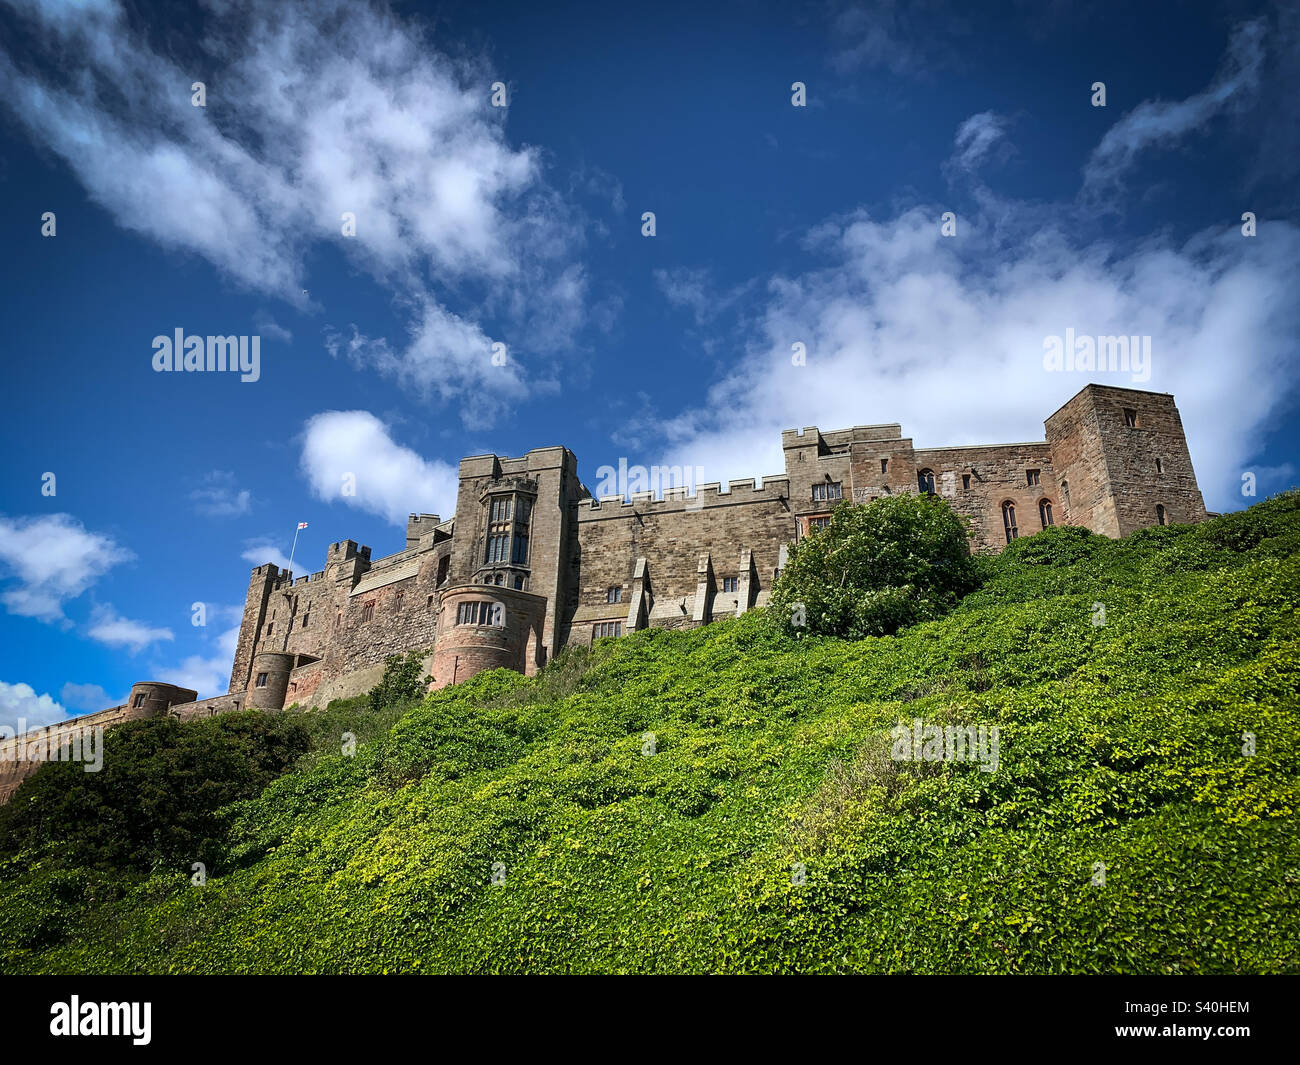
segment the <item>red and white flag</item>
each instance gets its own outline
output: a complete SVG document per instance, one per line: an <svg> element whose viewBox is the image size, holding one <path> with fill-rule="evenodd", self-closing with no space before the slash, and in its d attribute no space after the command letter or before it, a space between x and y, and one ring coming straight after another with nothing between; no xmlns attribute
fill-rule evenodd
<svg viewBox="0 0 1300 1065"><path fill-rule="evenodd" d="M297 526L298 530L304 529L308 527L308 522L300 522Z"/></svg>

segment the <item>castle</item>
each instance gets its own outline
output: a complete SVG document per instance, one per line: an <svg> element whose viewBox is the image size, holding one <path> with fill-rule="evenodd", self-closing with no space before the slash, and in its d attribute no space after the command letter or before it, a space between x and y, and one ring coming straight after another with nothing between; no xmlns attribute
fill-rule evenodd
<svg viewBox="0 0 1300 1065"><path fill-rule="evenodd" d="M917 449L896 423L823 432L815 427L783 432L784 475L753 479L663 492L594 497L578 479L576 456L564 447L537 448L516 459L486 454L461 460L455 516L411 514L403 550L378 560L353 540L330 545L323 570L299 578L269 563L252 570L227 694L199 701L195 691L149 681L134 686L127 704L45 729L53 746L60 731L169 713L184 720L240 708L312 707L369 690L381 678L386 655L424 649L434 688L459 683L484 670L504 667L532 676L563 647L650 627L688 628L764 606L791 544L827 520L840 500L865 503L885 495L921 491L939 493L968 524L974 550L991 551L1053 524L1079 525L1116 538L1153 524L1192 523L1207 517L1176 406L1170 394L1089 384L1046 420L1042 442ZM0 802L16 789L0 743Z"/></svg>

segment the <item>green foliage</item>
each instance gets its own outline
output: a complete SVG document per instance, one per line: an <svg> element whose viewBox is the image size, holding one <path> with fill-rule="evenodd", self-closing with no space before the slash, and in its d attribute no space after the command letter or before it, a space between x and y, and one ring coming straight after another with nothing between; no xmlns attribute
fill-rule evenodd
<svg viewBox="0 0 1300 1065"><path fill-rule="evenodd" d="M788 561L775 586L770 603L773 618L788 630L855 638L893 634L908 624L939 617L976 584L977 570L970 554L963 523L943 499L931 493L884 497L864 506L843 502L833 510L828 528L813 531L790 549Z"/></svg>
<svg viewBox="0 0 1300 1065"><path fill-rule="evenodd" d="M307 732L288 715L244 711L182 724L170 718L133 722L105 732L102 769L92 773L80 762L49 762L24 781L9 803L0 808L0 856L11 856L22 850L40 851L58 865L145 873L158 864L188 868L192 862L214 863L222 852L227 806L233 801L258 795L268 782L285 771L308 748Z"/></svg>
<svg viewBox="0 0 1300 1065"><path fill-rule="evenodd" d="M880 638L790 637L757 612L692 631L647 630L562 657L537 679L495 670L415 702L391 724L361 699L302 717L315 749L297 768L221 811L226 824L206 887L169 868L144 875L79 866L84 850L46 846L39 834L0 860L0 969L9 972L671 972L1300 973L1300 581L1300 498L1290 493L1224 519L1112 541L1066 529L1025 540L994 560L976 560L985 584L944 616ZM918 718L927 723L998 726L1001 764L992 774L972 762L902 762L888 758L890 728ZM351 758L338 750L338 728L369 731Z"/></svg>
<svg viewBox="0 0 1300 1065"><path fill-rule="evenodd" d="M386 706L408 702L420 698L431 680L427 675L421 678L422 664L428 652L412 651L403 655L397 654L386 656L384 673L379 683L369 692L369 704L372 712L379 712Z"/></svg>

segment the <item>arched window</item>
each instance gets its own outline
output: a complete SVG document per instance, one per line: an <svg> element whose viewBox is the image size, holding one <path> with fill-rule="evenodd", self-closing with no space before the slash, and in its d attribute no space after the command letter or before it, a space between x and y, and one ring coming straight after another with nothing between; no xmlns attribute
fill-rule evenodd
<svg viewBox="0 0 1300 1065"><path fill-rule="evenodd" d="M1052 502L1048 499L1044 498L1038 502L1042 529L1046 529L1054 525Z"/></svg>
<svg viewBox="0 0 1300 1065"><path fill-rule="evenodd" d="M1070 492L1068 482L1066 479L1061 482L1061 487L1065 504L1067 508L1070 506Z"/></svg>
<svg viewBox="0 0 1300 1065"><path fill-rule="evenodd" d="M1016 518L1014 505L1011 501L1007 501L1002 504L1002 513L1007 544L1009 544L1018 537L1018 531L1016 525Z"/></svg>
<svg viewBox="0 0 1300 1065"><path fill-rule="evenodd" d="M927 468L918 472L918 482L919 490L923 493L934 494L935 490L935 483L933 471Z"/></svg>
<svg viewBox="0 0 1300 1065"><path fill-rule="evenodd" d="M1166 512L1164 506L1161 504L1156 504L1156 514L1158 522L1162 526L1167 524L1166 519Z"/></svg>

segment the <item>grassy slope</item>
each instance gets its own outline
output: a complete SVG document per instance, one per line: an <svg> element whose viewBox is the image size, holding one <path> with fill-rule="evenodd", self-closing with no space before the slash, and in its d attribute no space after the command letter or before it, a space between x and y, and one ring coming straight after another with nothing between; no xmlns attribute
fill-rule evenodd
<svg viewBox="0 0 1300 1065"><path fill-rule="evenodd" d="M1300 776L1300 501L1293 494L1191 529L1153 529L1118 544L1065 531L1024 541L988 566L989 582L949 617L885 639L795 641L770 633L760 613L690 632L646 631L562 658L540 681L497 672L432 697L397 720L367 721L362 701L337 706L314 722L323 749L349 728L365 740L353 759L323 752L243 806L230 859L202 889L161 873L108 903L94 874L59 872L37 858L0 869L0 966L9 971L720 971L1167 972L1300 971L1300 834L1294 829ZM999 724L1001 768L889 761L886 729L917 716L929 722ZM1243 756L1243 732L1255 733L1257 753ZM791 884L794 862L806 864L806 884ZM657 737L655 755L642 755L644 731ZM505 864L505 883L490 884L493 862ZM1093 884L1095 862L1106 864L1105 884Z"/></svg>

